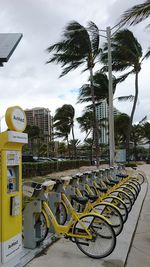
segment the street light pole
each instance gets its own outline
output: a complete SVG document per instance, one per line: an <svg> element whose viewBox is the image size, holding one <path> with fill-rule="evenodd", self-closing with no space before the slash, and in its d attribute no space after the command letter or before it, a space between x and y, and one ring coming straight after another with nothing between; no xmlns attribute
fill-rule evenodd
<svg viewBox="0 0 150 267"><path fill-rule="evenodd" d="M113 100L113 95L112 78L112 64L111 47L111 29L112 28L108 27L106 29L107 36L108 48L108 67L109 85L109 143L110 161L110 166L112 166L114 165L115 149L114 132L114 117Z"/></svg>
<svg viewBox="0 0 150 267"><path fill-rule="evenodd" d="M4 115L0 117L0 134L1 132L1 123L2 119L6 116Z"/></svg>

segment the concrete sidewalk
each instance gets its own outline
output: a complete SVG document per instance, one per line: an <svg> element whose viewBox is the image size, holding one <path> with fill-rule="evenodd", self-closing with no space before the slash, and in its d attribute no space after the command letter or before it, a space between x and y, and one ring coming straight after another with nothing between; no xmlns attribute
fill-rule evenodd
<svg viewBox="0 0 150 267"><path fill-rule="evenodd" d="M92 264L92 267L121 267L126 265L126 267L140 267L143 265L143 267L149 267L150 265L149 247L150 233L150 206L148 203L150 197L149 192L146 198L142 211L141 216L140 213L147 190L147 183L144 183L141 191L130 213L127 221L124 226L122 233L117 237L117 244L115 249L112 254L108 257L100 260L95 260L88 257L83 254L76 246L76 245L67 240L63 239L55 243L37 256L36 258L26 265L26 267L34 267L32 266L41 267L41 266L48 267L52 266L61 267L67 266L70 267L83 266L90 267ZM150 177L150 165L145 165L140 168L146 173L149 181ZM147 264L143 264L145 258ZM137 229L136 228L139 219L139 223ZM138 218L140 214L140 219ZM136 229L136 234L134 233ZM139 255L142 254L142 257Z"/></svg>
<svg viewBox="0 0 150 267"><path fill-rule="evenodd" d="M150 166L149 164L142 166L138 168L142 170L145 172L148 182L148 190L146 196L139 219L137 227L131 247L128 257L125 267L142 267L140 266L146 267L150 267L150 186L149 188L150 180Z"/></svg>

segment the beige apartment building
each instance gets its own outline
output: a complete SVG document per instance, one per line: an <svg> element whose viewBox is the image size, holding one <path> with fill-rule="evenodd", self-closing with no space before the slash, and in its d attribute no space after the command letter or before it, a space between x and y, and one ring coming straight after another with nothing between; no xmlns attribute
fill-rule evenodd
<svg viewBox="0 0 150 267"><path fill-rule="evenodd" d="M27 124L33 126L37 126L43 131L44 139L45 142L54 140L53 139L53 132L52 121L52 117L48 108L40 107L36 107L31 109L26 109L25 111L27 119Z"/></svg>

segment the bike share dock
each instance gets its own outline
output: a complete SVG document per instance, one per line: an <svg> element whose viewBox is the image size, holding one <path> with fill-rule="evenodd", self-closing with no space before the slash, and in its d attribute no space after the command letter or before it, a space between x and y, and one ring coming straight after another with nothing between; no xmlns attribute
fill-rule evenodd
<svg viewBox="0 0 150 267"><path fill-rule="evenodd" d="M147 189L147 183L143 184L139 195L130 213L127 221L121 234L117 238L117 242L115 250L106 258L96 260L89 258L81 253L76 246L69 241L62 238L59 242L54 242L58 239L54 232L53 228L50 228L50 232L46 238L42 242L38 243L39 238L41 238L42 233L41 224L35 224L35 213L40 213L42 209L41 204L41 200L45 198L42 194L40 199L33 200L27 204L24 210L24 241L22 241L22 170L21 166L22 148L23 144L27 143L27 134L23 133L26 126L26 118L23 111L19 106L8 108L6 115L6 121L9 130L0 134L0 162L1 166L0 195L0 201L1 205L0 210L0 266L5 267L15 267L32 266L36 260L36 266L41 267L44 263L44 267L48 267L54 264L58 267L71 266L73 267L78 265L83 266L91 266L107 267L116 266L123 267L127 258L138 220ZM59 188L60 191L52 192L49 197L49 205L53 211L55 216L59 220L58 216L55 212L55 203L60 202L62 188ZM66 187L70 178L68 176L63 185L60 185L67 194L70 195L72 190L70 187L67 191ZM51 181L45 181L44 187L52 186L56 183ZM26 192L32 195L35 192L26 187ZM54 243L55 243L49 250L48 247ZM33 258L34 260L28 266L28 264ZM39 257L40 255L44 255L44 257Z"/></svg>
<svg viewBox="0 0 150 267"><path fill-rule="evenodd" d="M87 267L102 267L121 267L125 266L128 255L132 241L136 228L140 214L147 190L147 183L144 183L141 188L141 191L130 213L127 221L124 226L122 233L117 237L117 242L115 250L113 251L111 255L105 258L96 260L97 259L91 259L80 253L78 249L75 245L63 238L54 244L44 252L28 264L27 263L27 267L34 267L34 266L38 267L45 266L43 267L55 266L60 267L69 266L74 267L78 266Z"/></svg>

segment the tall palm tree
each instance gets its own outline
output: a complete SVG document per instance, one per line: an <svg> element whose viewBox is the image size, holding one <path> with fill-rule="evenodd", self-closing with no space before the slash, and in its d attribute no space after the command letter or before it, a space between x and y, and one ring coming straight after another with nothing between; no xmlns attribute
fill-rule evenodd
<svg viewBox="0 0 150 267"><path fill-rule="evenodd" d="M93 83L93 69L95 65L96 59L100 52L99 43L99 30L97 26L92 22L88 22L88 28L86 28L76 21L71 21L66 27L63 33L63 37L61 41L50 46L47 50L50 53L54 52L52 56L47 63L51 63L53 62L61 64L63 70L60 76L61 77L65 75L72 70L74 70L80 66L85 65L84 71L89 70L90 74L90 83L92 102L93 105L94 123L95 141L97 166L99 166L99 143L98 128L96 116L95 98L94 94Z"/></svg>
<svg viewBox="0 0 150 267"><path fill-rule="evenodd" d="M119 83L125 80L130 74L134 74L135 76L135 92L132 110L131 113L129 125L128 130L128 151L129 153L129 148L130 134L134 115L138 98L139 89L138 82L138 78L142 63L145 58L146 54L143 57L142 48L138 41L134 36L132 32L127 29L123 29L116 33L112 39L112 69L117 72L118 71L125 71L126 69L130 69L127 73L123 74L119 79ZM102 62L106 65L106 69L108 69L107 62L108 46L109 45L105 44L103 50L103 52L101 58Z"/></svg>
<svg viewBox="0 0 150 267"><path fill-rule="evenodd" d="M136 5L129 9L125 11L121 18L120 24L121 23L123 25L127 24L132 25L134 25L141 22L142 21L146 19L150 16L150 0L148 0L143 3L138 5Z"/></svg>

